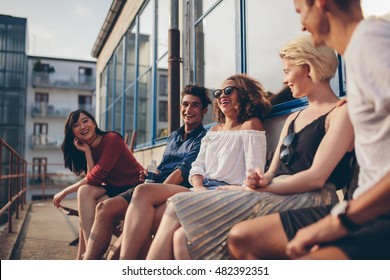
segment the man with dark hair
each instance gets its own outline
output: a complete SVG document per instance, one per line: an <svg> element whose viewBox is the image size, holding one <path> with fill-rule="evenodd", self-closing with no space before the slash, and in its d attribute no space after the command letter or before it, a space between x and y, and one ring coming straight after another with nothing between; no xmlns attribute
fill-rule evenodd
<svg viewBox="0 0 390 280"><path fill-rule="evenodd" d="M334 206L310 208L278 213L238 224L231 230L228 245L233 258L257 258L261 259L280 258L333 259L390 259L390 162L388 158L390 152L390 22L382 18L371 17L364 20L360 0L294 0L296 10L301 16L302 29L311 33L314 44L318 46L325 44L337 51L346 60L346 67L348 102L348 110L355 134L355 151L360 170L357 188L350 201L343 201Z"/></svg>
<svg viewBox="0 0 390 280"><path fill-rule="evenodd" d="M208 110L208 106L211 102L206 88L195 85L186 85L181 94L181 101L180 110L184 125L176 131L172 132L168 139L162 160L158 167L158 172L156 178L156 183L162 183L180 185L190 188L191 186L188 181L188 177L191 164L196 158L200 148L201 140L205 135L206 131L202 124L203 119ZM84 255L84 259L100 259L106 251L110 243L114 222L124 218L134 189L128 191L117 196L101 202L96 207L95 219Z"/></svg>

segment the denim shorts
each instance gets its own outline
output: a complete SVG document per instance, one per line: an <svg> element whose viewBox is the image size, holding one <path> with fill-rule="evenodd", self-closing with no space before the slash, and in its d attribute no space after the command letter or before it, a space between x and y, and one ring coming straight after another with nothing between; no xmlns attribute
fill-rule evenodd
<svg viewBox="0 0 390 280"><path fill-rule="evenodd" d="M229 184L223 181L215 180L206 178L206 179L203 180L203 184L207 189L208 190L214 190L218 187L220 186L229 185ZM193 191L193 188L190 188L190 191Z"/></svg>

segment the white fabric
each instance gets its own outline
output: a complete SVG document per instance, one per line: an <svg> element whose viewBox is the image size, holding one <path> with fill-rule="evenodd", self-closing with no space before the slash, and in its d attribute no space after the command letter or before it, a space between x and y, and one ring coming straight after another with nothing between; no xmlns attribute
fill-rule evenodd
<svg viewBox="0 0 390 280"><path fill-rule="evenodd" d="M216 180L223 181L229 184L242 184L245 178L246 169L259 167L264 170L266 159L266 137L264 131L246 130L238 130L236 131L208 131L202 140L200 150L196 160L192 164L189 176L189 181L192 185L191 177L196 174L200 174L205 178Z"/></svg>
<svg viewBox="0 0 390 280"><path fill-rule="evenodd" d="M354 193L354 198L358 197L372 187L390 171L390 22L371 17L365 20L361 21L355 30L344 54L346 62L347 91L349 112L355 133L355 145L356 155L360 170L358 181L359 186Z"/></svg>

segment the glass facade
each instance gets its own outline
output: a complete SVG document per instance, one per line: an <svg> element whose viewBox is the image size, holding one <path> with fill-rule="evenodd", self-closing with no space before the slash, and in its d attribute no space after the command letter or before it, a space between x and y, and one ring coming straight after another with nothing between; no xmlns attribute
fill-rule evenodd
<svg viewBox="0 0 390 280"><path fill-rule="evenodd" d="M26 46L26 28L27 20L23 18L17 18L9 16L0 15L0 137L6 142L20 155L24 156L24 142L26 99L26 82L27 63ZM0 208L4 206L7 202L9 193L7 180L0 181ZM1 154L2 167L1 174L9 174L10 170L10 160L9 153L4 148ZM7 212L0 217L0 224L7 222ZM12 188L10 191L13 197L16 193L16 189ZM12 207L10 211L14 211Z"/></svg>
<svg viewBox="0 0 390 280"><path fill-rule="evenodd" d="M17 18L9 16L0 15L0 137L13 147L20 155L24 155L24 132L26 103L26 74L27 70L26 39L26 28L27 20L23 18Z"/></svg>
<svg viewBox="0 0 390 280"><path fill-rule="evenodd" d="M277 51L290 40L302 34L298 15L294 11L293 2L281 0L270 1L258 0L191 0L181 2L182 6L179 12L182 24L180 31L182 38L180 42L183 62L182 66L182 83L194 83L205 86L211 92L220 86L226 78L236 73L247 73L260 81L268 92L278 94L283 88L283 77L282 64ZM137 133L136 148L150 147L167 135L168 119L168 45L169 1L159 0L143 1L141 7L129 24L130 28L123 37L106 66L101 81L100 97L101 101L100 113L101 127L130 135L134 129ZM283 114L288 113L306 105L306 99L279 105L274 107L274 113ZM337 75L332 84L336 93L344 91ZM213 123L211 106L204 120L205 125Z"/></svg>

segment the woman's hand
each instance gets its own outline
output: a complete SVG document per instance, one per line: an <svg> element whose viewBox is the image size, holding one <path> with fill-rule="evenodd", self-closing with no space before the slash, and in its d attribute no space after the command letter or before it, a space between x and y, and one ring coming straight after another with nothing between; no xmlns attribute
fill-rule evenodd
<svg viewBox="0 0 390 280"><path fill-rule="evenodd" d="M85 153L88 151L90 151L90 146L87 144L81 141L76 137L73 142L76 148L81 151Z"/></svg>
<svg viewBox="0 0 390 280"><path fill-rule="evenodd" d="M253 169L249 169L246 173L246 178L243 184L244 185L247 187L252 189L263 188L269 185L270 183L269 179L265 176L265 174L259 169L261 168L259 168Z"/></svg>
<svg viewBox="0 0 390 280"><path fill-rule="evenodd" d="M202 191L206 191L208 189L202 185L203 186L194 186L193 188L194 192Z"/></svg>
<svg viewBox="0 0 390 280"><path fill-rule="evenodd" d="M57 208L62 206L60 205L62 204L60 204L62 200L66 197L66 194L64 190L62 191L61 191L54 195L53 199L53 203Z"/></svg>

